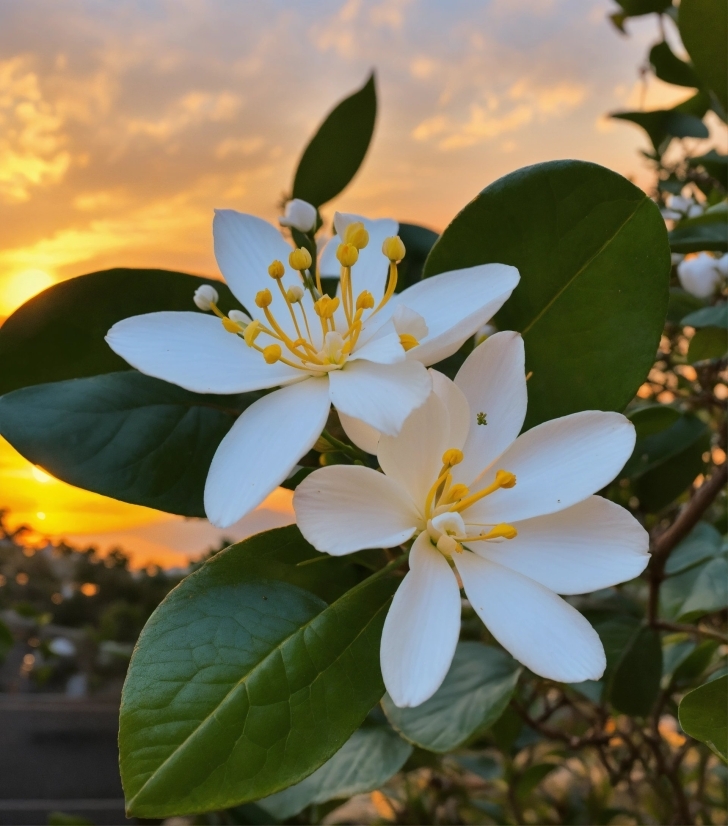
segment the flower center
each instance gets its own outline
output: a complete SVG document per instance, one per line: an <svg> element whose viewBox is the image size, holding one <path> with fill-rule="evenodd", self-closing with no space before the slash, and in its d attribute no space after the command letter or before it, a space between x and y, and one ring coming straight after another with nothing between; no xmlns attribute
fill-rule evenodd
<svg viewBox="0 0 728 826"><path fill-rule="evenodd" d="M463 461L463 452L454 448L446 451L442 456L443 467L427 495L424 510L428 534L431 540L442 554L449 557L464 550L461 543L488 540L514 539L518 531L511 525L503 523L468 525L460 514L476 502L501 488L507 489L516 486L516 476L506 470L498 470L494 481L486 487L471 494L467 486L461 483L452 484L451 468Z"/></svg>
<svg viewBox="0 0 728 826"><path fill-rule="evenodd" d="M397 262L404 258L405 248L398 236L386 239L381 250L389 260L389 275L385 293L377 306L371 292L364 290L355 297L352 273L360 252L369 242L368 232L360 221L348 225L337 251L337 257L341 266L340 297L332 298L324 294L318 269L315 283L310 271L313 259L305 248L294 249L289 257L289 265L300 274L301 284L285 289L281 283L286 269L280 261L274 261L268 268L269 275L276 282L297 337L287 334L273 312L273 295L269 289L260 290L255 297L255 305L263 311L264 319L254 319L247 322L238 317L225 316L211 300L208 306L221 320L225 330L243 338L247 345L261 353L266 363L273 364L279 361L312 375L322 375L342 368L356 345L364 323L378 313L391 299L397 284ZM303 301L304 289L310 292L318 322L308 317ZM399 337L403 348L407 351L419 343L413 335L404 334ZM343 310L343 317L335 318L340 305ZM317 335L312 335L312 325Z"/></svg>

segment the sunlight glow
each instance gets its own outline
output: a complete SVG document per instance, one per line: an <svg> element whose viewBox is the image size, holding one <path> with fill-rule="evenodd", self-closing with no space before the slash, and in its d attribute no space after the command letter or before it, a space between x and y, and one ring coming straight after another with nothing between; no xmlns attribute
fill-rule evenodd
<svg viewBox="0 0 728 826"><path fill-rule="evenodd" d="M30 269L16 273L3 280L0 295L0 317L9 315L16 309L32 297L51 286L54 282L54 278L45 271L38 269Z"/></svg>

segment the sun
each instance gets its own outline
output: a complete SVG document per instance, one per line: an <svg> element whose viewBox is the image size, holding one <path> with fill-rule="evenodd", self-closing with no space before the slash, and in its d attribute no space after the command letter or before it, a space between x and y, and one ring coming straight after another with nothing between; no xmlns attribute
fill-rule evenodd
<svg viewBox="0 0 728 826"><path fill-rule="evenodd" d="M0 317L9 315L26 301L55 283L55 279L48 273L39 269L28 269L0 279Z"/></svg>

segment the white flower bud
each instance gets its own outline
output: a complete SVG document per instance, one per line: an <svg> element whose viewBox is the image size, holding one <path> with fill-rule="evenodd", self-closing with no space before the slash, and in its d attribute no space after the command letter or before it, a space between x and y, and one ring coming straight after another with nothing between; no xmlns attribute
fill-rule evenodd
<svg viewBox="0 0 728 826"><path fill-rule="evenodd" d="M687 217L690 218L696 217L702 215L704 211L702 205L697 203L690 205L687 211Z"/></svg>
<svg viewBox="0 0 728 826"><path fill-rule="evenodd" d="M716 264L715 265L720 274L724 276L724 277L728 277L728 252L716 260Z"/></svg>
<svg viewBox="0 0 728 826"><path fill-rule="evenodd" d="M475 347L477 346L487 339L490 336L497 332L497 328L491 323L486 323L475 333L474 340Z"/></svg>
<svg viewBox="0 0 728 826"><path fill-rule="evenodd" d="M252 320L246 313L239 310L231 310L228 314L228 316L231 320L244 326L250 324Z"/></svg>
<svg viewBox="0 0 728 826"><path fill-rule="evenodd" d="M316 224L317 212L316 208L312 205L300 199L292 199L286 205L284 215L279 217L279 223L281 226L294 228L305 233L310 232Z"/></svg>
<svg viewBox="0 0 728 826"><path fill-rule="evenodd" d="M218 293L209 283L201 286L195 291L193 300L195 304L200 310L209 311L212 309L212 304L217 304L219 299Z"/></svg>
<svg viewBox="0 0 728 826"><path fill-rule="evenodd" d="M684 259L677 267L678 277L682 287L688 292L699 298L708 298L712 296L718 287L722 279L722 275L719 266L719 261L704 251L698 255Z"/></svg>

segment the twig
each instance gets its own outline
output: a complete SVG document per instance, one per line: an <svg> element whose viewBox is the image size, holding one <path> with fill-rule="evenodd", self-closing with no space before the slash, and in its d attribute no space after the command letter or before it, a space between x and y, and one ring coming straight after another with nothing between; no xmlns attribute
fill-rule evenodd
<svg viewBox="0 0 728 826"><path fill-rule="evenodd" d="M724 644L728 644L728 635L726 635L703 626L694 626L686 624L676 623L661 620L657 620L652 623L653 627L661 630L672 631L678 633L684 633L717 641Z"/></svg>

